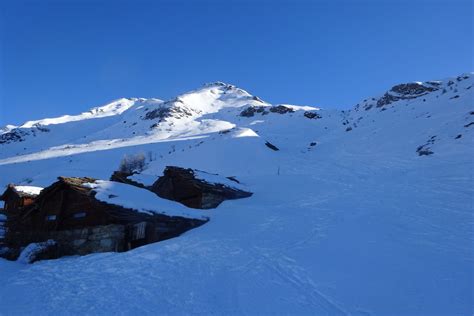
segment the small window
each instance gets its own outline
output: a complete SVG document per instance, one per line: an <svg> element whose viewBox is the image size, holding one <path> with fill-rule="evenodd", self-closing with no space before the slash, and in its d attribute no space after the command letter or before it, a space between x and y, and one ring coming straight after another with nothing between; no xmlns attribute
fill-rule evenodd
<svg viewBox="0 0 474 316"><path fill-rule="evenodd" d="M47 215L46 218L47 221L55 221L57 218L57 216L55 215Z"/></svg>
<svg viewBox="0 0 474 316"><path fill-rule="evenodd" d="M86 217L87 213L86 215L86 212L77 212L79 213L75 213L73 216L73 218L78 219Z"/></svg>
<svg viewBox="0 0 474 316"><path fill-rule="evenodd" d="M146 228L147 223L145 222L141 222L134 225L133 224L132 240L136 240L145 238Z"/></svg>

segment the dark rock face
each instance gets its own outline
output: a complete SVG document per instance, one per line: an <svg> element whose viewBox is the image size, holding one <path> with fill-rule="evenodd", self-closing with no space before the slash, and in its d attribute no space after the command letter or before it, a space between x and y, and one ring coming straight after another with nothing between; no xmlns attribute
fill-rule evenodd
<svg viewBox="0 0 474 316"><path fill-rule="evenodd" d="M27 136L31 136L36 137L38 133L39 134L43 133L50 132L50 129L38 123L36 123L30 128L25 129L23 128L15 128L10 131L0 135L0 144L16 142L23 142Z"/></svg>
<svg viewBox="0 0 474 316"><path fill-rule="evenodd" d="M407 83L405 84L400 84L392 87L390 91L386 92L377 102L377 107L382 107L397 101L402 100L414 99L427 94L434 91L438 90L439 83L427 83L430 85L425 85L418 83Z"/></svg>
<svg viewBox="0 0 474 316"><path fill-rule="evenodd" d="M162 119L168 116L169 112L169 108L160 108L153 110L146 113L145 118L147 120L151 120L158 119L156 118Z"/></svg>
<svg viewBox="0 0 474 316"><path fill-rule="evenodd" d="M38 123L37 123L32 126L38 130L38 131L43 132L50 132L50 129Z"/></svg>
<svg viewBox="0 0 474 316"><path fill-rule="evenodd" d="M179 118L188 117L193 115L197 111L195 111L184 104L183 101L178 98L166 102L158 108L147 112L143 118L145 120L157 120L157 119L161 122L170 117Z"/></svg>
<svg viewBox="0 0 474 316"><path fill-rule="evenodd" d="M24 141L24 136L30 135L29 134L29 133L23 130L19 129L14 129L9 132L0 135L0 144L16 142L20 142Z"/></svg>
<svg viewBox="0 0 474 316"><path fill-rule="evenodd" d="M474 122L471 122L465 125L463 126L466 128L471 126L474 125Z"/></svg>
<svg viewBox="0 0 474 316"><path fill-rule="evenodd" d="M260 113L263 115L268 114L268 112L266 110L267 107L261 106L250 106L243 110L240 114L241 117L253 117L256 113Z"/></svg>
<svg viewBox="0 0 474 316"><path fill-rule="evenodd" d="M425 156L425 155L427 156L435 153L428 148L423 147L425 146L420 146L419 148L418 146L417 152L419 156Z"/></svg>
<svg viewBox="0 0 474 316"><path fill-rule="evenodd" d="M322 116L315 112L305 111L304 114L305 117L311 119L318 119L322 118Z"/></svg>
<svg viewBox="0 0 474 316"><path fill-rule="evenodd" d="M243 110L240 114L240 116L245 117L252 117L257 113L259 113L263 115L270 113L268 112L280 114L292 113L295 111L291 108L283 105L278 105L276 106L250 106Z"/></svg>
<svg viewBox="0 0 474 316"><path fill-rule="evenodd" d="M257 101L263 103L263 100L261 99L257 96L252 96L252 100Z"/></svg>
<svg viewBox="0 0 474 316"><path fill-rule="evenodd" d="M435 145L434 144L436 140L436 136L433 136L423 145L418 146L417 150L415 151L417 152L419 156L426 156L434 154L434 153L431 149L431 145Z"/></svg>
<svg viewBox="0 0 474 316"><path fill-rule="evenodd" d="M188 169L171 166L167 166L164 171L164 175L161 177L152 185L151 190L160 197L179 202L191 208L206 209L216 208L221 203L226 200L244 198L253 195L251 193L222 184L216 183L210 183L196 177L193 169ZM236 181L235 177L229 180Z"/></svg>
<svg viewBox="0 0 474 316"><path fill-rule="evenodd" d="M275 151L279 151L279 148L277 147L271 143L267 141L265 144L267 147Z"/></svg>
<svg viewBox="0 0 474 316"><path fill-rule="evenodd" d="M437 90L436 88L432 87L425 86L421 84L417 83L409 83L405 84L400 84L393 87L392 87L391 91L393 91L402 95L419 95L427 92L431 92Z"/></svg>
<svg viewBox="0 0 474 316"><path fill-rule="evenodd" d="M292 113L295 111L292 108L284 106L285 105L280 105L276 106L274 106L270 107L269 111L273 113L284 114L288 113Z"/></svg>

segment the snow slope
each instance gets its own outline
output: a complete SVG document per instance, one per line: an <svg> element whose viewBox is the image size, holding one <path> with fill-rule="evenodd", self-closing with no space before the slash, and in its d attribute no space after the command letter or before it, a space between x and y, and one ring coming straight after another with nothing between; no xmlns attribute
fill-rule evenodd
<svg viewBox="0 0 474 316"><path fill-rule="evenodd" d="M398 85L384 93L360 102L350 111L327 110L317 107L273 106L236 87L221 83L211 84L168 101L132 99L123 111L107 116L9 129L0 139L0 185L12 182L44 187L60 176L87 176L108 180L123 156L143 152L148 158L147 167L138 178L152 182L168 164L192 168L224 176L234 176L254 194L250 198L223 202L217 209L206 212L211 219L208 223L177 238L146 246L124 253L108 253L40 262L30 265L0 260L0 313L11 314L138 314L286 314L333 315L470 315L474 312L473 275L473 153L474 106L472 73L439 81ZM279 150L268 148L267 141Z"/></svg>

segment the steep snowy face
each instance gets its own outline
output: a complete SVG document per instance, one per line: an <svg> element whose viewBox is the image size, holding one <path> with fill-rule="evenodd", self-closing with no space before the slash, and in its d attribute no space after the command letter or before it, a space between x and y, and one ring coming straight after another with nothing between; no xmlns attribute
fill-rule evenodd
<svg viewBox="0 0 474 316"><path fill-rule="evenodd" d="M206 85L200 89L186 93L165 102L158 99L128 98L123 98L100 107L93 108L87 112L77 115L67 115L55 118L50 118L39 120L29 121L18 127L9 125L0 129L0 144L6 144L18 142L33 141L44 133L48 133L48 138L53 134L60 134L67 137L69 141L87 136L89 142L93 140L99 140L113 136L117 138L124 137L130 137L152 133L157 134L156 128L162 123L164 129L171 129L178 130L197 118L208 114L215 113L224 108L237 108L245 106L262 105L269 105L258 98L251 95L247 92L232 85L218 82ZM67 129L67 134L62 133ZM42 142L45 137L40 137Z"/></svg>
<svg viewBox="0 0 474 316"><path fill-rule="evenodd" d="M206 84L202 88L181 95L171 100L164 102L162 107L150 110L146 114L144 119L156 122L152 127L157 127L159 123L166 121L169 122L176 122L179 126L178 121L189 121L197 118L216 113L226 108L240 108L246 106L269 106L269 104L243 90L232 85L219 82Z"/></svg>

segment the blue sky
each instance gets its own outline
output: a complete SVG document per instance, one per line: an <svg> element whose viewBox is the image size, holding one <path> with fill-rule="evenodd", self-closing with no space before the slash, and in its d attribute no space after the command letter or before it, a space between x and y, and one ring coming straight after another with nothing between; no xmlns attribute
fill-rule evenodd
<svg viewBox="0 0 474 316"><path fill-rule="evenodd" d="M97 1L7 1L0 3L0 124L18 124L26 120L78 113L121 97L155 97L166 99L213 81L223 81L234 84L272 103L288 103L328 107L349 108L364 98L379 93L400 82L437 79L473 70L473 9L471 1L456 0L302 1Z"/></svg>

